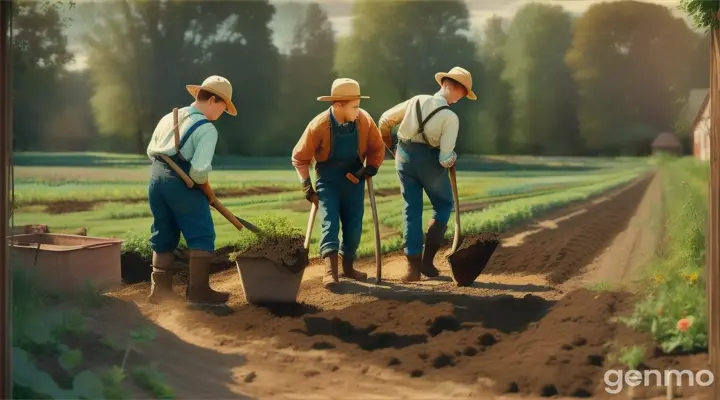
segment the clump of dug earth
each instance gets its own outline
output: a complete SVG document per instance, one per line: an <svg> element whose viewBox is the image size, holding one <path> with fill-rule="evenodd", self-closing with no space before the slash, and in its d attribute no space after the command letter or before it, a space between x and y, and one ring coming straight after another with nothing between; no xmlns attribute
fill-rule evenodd
<svg viewBox="0 0 720 400"><path fill-rule="evenodd" d="M464 238L454 253L450 254L447 258L458 286L469 286L482 273L499 244L499 234L492 232L486 232Z"/></svg>
<svg viewBox="0 0 720 400"><path fill-rule="evenodd" d="M236 248L236 252L231 255L231 260L248 257L257 257L264 258L278 265L282 265L294 273L300 273L309 263L308 255L304 248L304 237L303 232L293 226L288 219L276 217L266 217L258 220L256 224L263 233L257 234L245 231L241 232L241 236Z"/></svg>

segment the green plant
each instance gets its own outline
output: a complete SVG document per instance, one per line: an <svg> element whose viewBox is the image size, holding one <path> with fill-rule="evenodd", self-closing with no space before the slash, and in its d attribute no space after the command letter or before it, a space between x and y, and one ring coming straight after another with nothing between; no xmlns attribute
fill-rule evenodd
<svg viewBox="0 0 720 400"><path fill-rule="evenodd" d="M619 361L625 365L632 370L636 370L642 363L644 361L645 347L641 345L634 345L629 348L623 347L620 352Z"/></svg>
<svg viewBox="0 0 720 400"><path fill-rule="evenodd" d="M680 0L679 8L687 13L692 19L697 28L716 28L720 27L717 16L720 8L720 1L716 0Z"/></svg>
<svg viewBox="0 0 720 400"><path fill-rule="evenodd" d="M663 190L665 201L667 240L666 248L645 271L645 289L631 316L615 319L634 329L650 333L656 340L664 352L683 351L690 351L707 348L707 315L704 277L705 241L707 202L707 166L699 164L690 158L667 162L662 166Z"/></svg>
<svg viewBox="0 0 720 400"><path fill-rule="evenodd" d="M175 394L171 387L165 383L165 379L162 373L158 370L156 365L152 364L151 365L138 367L134 368L132 372L133 377L138 386L152 394L157 399L175 399Z"/></svg>
<svg viewBox="0 0 720 400"><path fill-rule="evenodd" d="M265 215L256 220L255 225L261 230L262 234L257 234L244 229L240 232L236 242L232 245L236 251L229 256L233 262L239 255L263 250L270 246L276 245L280 243L289 243L298 242L302 245L304 234L302 230L295 227L287 217L281 217L269 215Z"/></svg>

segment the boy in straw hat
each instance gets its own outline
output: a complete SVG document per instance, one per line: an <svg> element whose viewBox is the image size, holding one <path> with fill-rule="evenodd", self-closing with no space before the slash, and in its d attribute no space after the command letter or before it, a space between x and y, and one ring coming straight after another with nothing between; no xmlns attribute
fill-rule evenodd
<svg viewBox="0 0 720 400"><path fill-rule="evenodd" d="M315 117L308 125L292 153L292 162L301 180L305 197L308 201L318 204L322 230L320 253L327 266L322 284L328 289L338 281L338 253L342 256L342 276L357 280L364 280L368 275L354 269L353 262L361 239L364 208L364 178L374 176L383 162L385 149L380 133L375 123L368 113L360 108L360 99L369 98L361 95L358 81L343 78L333 81L330 96L317 97L317 101L332 102L330 107ZM317 182L314 189L309 174L309 166L314 158ZM348 172L355 174L361 170L360 182L356 184L345 178ZM337 240L342 222L342 243Z"/></svg>
<svg viewBox="0 0 720 400"><path fill-rule="evenodd" d="M219 76L211 76L200 85L185 86L195 100L191 105L178 110L176 122L174 112L166 114L157 125L147 148L147 153L152 162L148 194L153 220L151 231L150 245L153 250L150 301L156 303L172 294L174 259L173 252L179 244L180 234L185 238L190 255L189 268L189 282L186 297L189 302L212 305L226 303L230 294L212 290L209 285L210 268L215 248L215 232L206 195L200 190L190 189L159 155L169 156L196 184L203 184L207 182L219 133L211 122L217 120L224 112L233 116L238 114L231 100L232 86L228 80ZM177 127L179 143L175 142L175 131Z"/></svg>
<svg viewBox="0 0 720 400"><path fill-rule="evenodd" d="M456 160L455 145L459 127L458 116L448 107L465 97L476 101L476 96L472 89L472 77L468 71L459 67L455 67L446 73L442 72L435 75L435 79L441 88L435 95L419 95L397 105L383 113L379 122L381 134L386 145L392 148L395 141L391 136L392 129L398 125L397 137L398 143L395 155L397 170L401 186L401 193L405 203L404 210L404 237L406 242L407 272L403 278L406 282L420 280L422 274L429 277L438 276L439 272L433 263L434 257L440 247L453 206L452 190L446 169L452 167ZM428 228L423 249L422 215L423 211L423 189L427 195L433 207L433 215Z"/></svg>

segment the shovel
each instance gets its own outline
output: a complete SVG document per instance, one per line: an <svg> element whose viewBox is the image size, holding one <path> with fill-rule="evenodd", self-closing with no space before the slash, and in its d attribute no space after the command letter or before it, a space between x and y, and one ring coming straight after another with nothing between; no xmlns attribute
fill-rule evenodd
<svg viewBox="0 0 720 400"><path fill-rule="evenodd" d="M207 196L211 206L214 208L234 226L239 230L246 228L252 232L258 234L262 234L262 231L257 227L251 223L232 214L216 197L212 189L207 182L199 186L203 193ZM173 160L166 155L161 154L160 157L179 175L189 189L195 187L195 183Z"/></svg>
<svg viewBox="0 0 720 400"><path fill-rule="evenodd" d="M382 279L382 265L381 242L379 230L379 222L373 184L372 177L367 177L366 179L369 199L371 208L374 227L375 245L376 276L376 283L379 284ZM359 183L359 178L364 174L364 168L362 168L354 174L350 173L346 173L346 178L355 184Z"/></svg>
<svg viewBox="0 0 720 400"><path fill-rule="evenodd" d="M460 210L459 203L455 168L453 165L449 170L454 203L455 219L455 229L451 253L447 258L452 270L453 278L458 286L470 286L485 268L499 243L499 239L497 233L482 233L465 242L461 248L460 244L461 240Z"/></svg>
<svg viewBox="0 0 720 400"><path fill-rule="evenodd" d="M318 210L318 206L316 202L312 202L312 204L307 226L304 244L304 248L307 255L309 253L310 242L316 216Z"/></svg>

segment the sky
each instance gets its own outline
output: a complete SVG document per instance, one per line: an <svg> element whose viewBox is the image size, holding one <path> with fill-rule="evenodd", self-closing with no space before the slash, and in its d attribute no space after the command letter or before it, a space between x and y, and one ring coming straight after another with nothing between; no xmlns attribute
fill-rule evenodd
<svg viewBox="0 0 720 400"><path fill-rule="evenodd" d="M524 5L531 2L532 0L466 0L471 18L472 30L481 30L487 20L495 15L510 19ZM313 1L319 1L326 11L337 37L350 34L352 0L292 0L296 3L307 3ZM274 42L281 49L289 44L292 36L293 20L297 20L298 16L297 7L287 7L288 0L269 0L279 8L275 18L271 23L275 33ZM536 2L561 6L571 13L580 15L593 4L605 2L620 1L623 0L534 0ZM70 49L75 55L76 61L67 68L76 70L85 68L86 57L83 55L82 48L70 33ZM680 0L642 0L646 2L658 4L670 8L676 16L685 18L684 13L677 9Z"/></svg>

